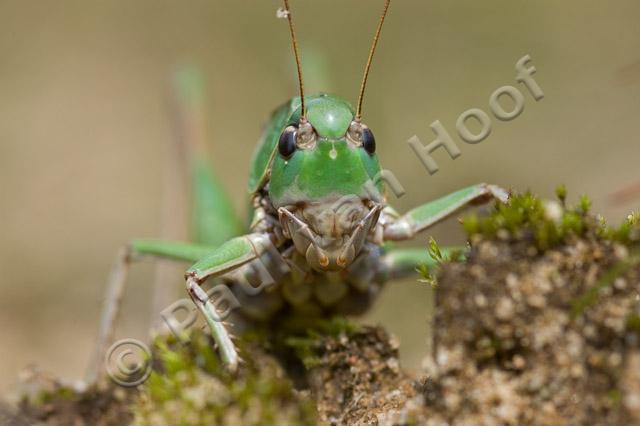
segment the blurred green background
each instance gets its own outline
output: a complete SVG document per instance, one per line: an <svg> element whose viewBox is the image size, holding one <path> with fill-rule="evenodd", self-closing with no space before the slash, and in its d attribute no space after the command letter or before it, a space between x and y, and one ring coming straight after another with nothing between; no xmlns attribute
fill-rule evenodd
<svg viewBox="0 0 640 426"><path fill-rule="evenodd" d="M1 0L0 13L0 390L9 390L20 368L32 362L63 377L79 378L90 355L98 320L105 279L117 248L131 238L178 234L183 220L167 187L181 185L167 166L173 160L170 85L172 73L185 63L198 67L206 77L207 130L214 165L241 215L245 218L245 187L251 153L269 111L298 91L286 22L275 18L278 1L61 0L56 2ZM640 197L623 204L612 203L609 193L639 180L637 127L640 108L640 3L634 0L609 1L421 1L397 0L392 5L370 76L363 119L375 132L382 165L395 173L407 191L405 197L390 200L401 211L465 185L485 181L550 197L556 184L565 182L574 201L581 192L591 194L595 209L614 223L640 204ZM334 92L354 101L382 2L370 0L293 0L308 90ZM403 363L416 370L426 349L430 289L413 279L389 285L373 311L363 320L383 323L400 338ZM477 145L464 144L455 134L455 120L464 110L476 106L488 111L488 98L494 89L507 84L518 86L526 96L524 114L509 123L494 121L490 138ZM148 264L134 268L118 336L145 339L150 317L155 266ZM405 142L415 133L425 144L434 138L428 124L439 118L461 147L462 157L452 161L442 149L436 155L441 171L430 177ZM515 80L514 62L529 53L546 97L537 103ZM430 233L441 243L459 243L464 238L453 219ZM184 297L179 268L160 271L169 275L177 296ZM425 244L429 235L422 235L414 244Z"/></svg>

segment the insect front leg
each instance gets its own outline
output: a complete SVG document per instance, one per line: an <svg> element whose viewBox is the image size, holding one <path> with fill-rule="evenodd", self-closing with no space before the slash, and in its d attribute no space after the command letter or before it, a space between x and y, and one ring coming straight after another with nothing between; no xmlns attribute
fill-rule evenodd
<svg viewBox="0 0 640 426"><path fill-rule="evenodd" d="M450 216L461 209L469 205L487 202L495 199L505 202L508 200L509 192L497 186L482 183L465 188L457 191L433 201L422 205L411 210L404 215L394 220L385 225L383 235L384 240L404 240L412 238L418 233L427 229L442 220Z"/></svg>
<svg viewBox="0 0 640 426"><path fill-rule="evenodd" d="M261 232L234 238L213 251L193 265L186 273L186 288L195 305L204 317L218 346L221 358L229 370L235 371L240 360L237 350L225 325L223 317L201 285L207 279L231 273L254 261L261 262L261 256L275 252L278 257L276 248L272 245L268 235ZM261 288L261 283L252 289Z"/></svg>

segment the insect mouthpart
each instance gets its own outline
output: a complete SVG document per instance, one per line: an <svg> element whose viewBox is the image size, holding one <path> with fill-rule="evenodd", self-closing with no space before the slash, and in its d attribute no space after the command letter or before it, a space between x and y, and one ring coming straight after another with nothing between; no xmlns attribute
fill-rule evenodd
<svg viewBox="0 0 640 426"><path fill-rule="evenodd" d="M355 197L344 197L337 201L333 202L310 203L289 208L283 207L278 208L281 223L285 235L292 240L298 252L304 255L309 265L316 271L335 271L343 269L353 262L355 258L360 252L371 230L377 222L381 205Z"/></svg>

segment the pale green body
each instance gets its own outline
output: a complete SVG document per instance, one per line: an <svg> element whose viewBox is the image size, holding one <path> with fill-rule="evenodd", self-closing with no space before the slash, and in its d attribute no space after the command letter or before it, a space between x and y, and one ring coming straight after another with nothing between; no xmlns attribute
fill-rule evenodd
<svg viewBox="0 0 640 426"><path fill-rule="evenodd" d="M425 249L388 249L387 241L408 239L473 201L496 198L506 199L507 193L493 185L474 185L419 207L400 217L386 205L377 156L347 141L346 134L354 118L353 107L335 95L319 94L307 97L307 117L318 138L311 149L298 149L288 160L279 155L277 147L280 135L287 126L300 120L300 98L292 99L277 109L266 126L253 158L248 187L253 210L251 227L242 231L226 195L197 151L191 161L192 167L194 243L148 240L135 240L117 265L110 283L108 307L103 320L99 353L107 346L117 311L117 302L124 286L124 268L133 255L138 254L193 262L186 275L188 292L209 325L218 344L221 356L231 369L236 368L238 356L219 314L218 300L212 301L200 286L207 279L216 277L226 283L246 316L266 320L292 315L299 317L361 312L369 306L385 282L393 278L413 273L418 263L433 263ZM193 100L182 90L183 103L189 104ZM266 286L264 272L270 280Z"/></svg>

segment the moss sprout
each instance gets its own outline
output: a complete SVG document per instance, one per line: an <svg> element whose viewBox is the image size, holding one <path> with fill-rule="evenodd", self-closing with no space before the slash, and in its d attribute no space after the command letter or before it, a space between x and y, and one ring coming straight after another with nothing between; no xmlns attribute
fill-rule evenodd
<svg viewBox="0 0 640 426"><path fill-rule="evenodd" d="M199 330L189 333L189 345L183 344L172 336L162 336L155 339L153 351L156 362L150 378L142 387L132 407L135 425L193 425L197 424L244 425L315 425L315 409L313 401L303 397L293 389L293 385L273 358L262 355L257 347L245 352L256 356L244 360L244 365L235 376L225 370L214 350L211 338ZM237 342L242 348L252 344L245 338Z"/></svg>
<svg viewBox="0 0 640 426"><path fill-rule="evenodd" d="M528 192L512 195L507 203L497 202L492 212L487 217L479 217L473 214L463 219L463 227L470 239L481 237L492 239L500 237L513 240L530 239L537 248L542 251L555 247L577 237L616 241L627 244L640 241L640 225L637 214L631 214L619 227L610 227L600 218L591 214L591 200L585 195L581 196L577 205L573 206L567 204L567 192L565 186L559 186L556 190L557 200L543 200Z"/></svg>

